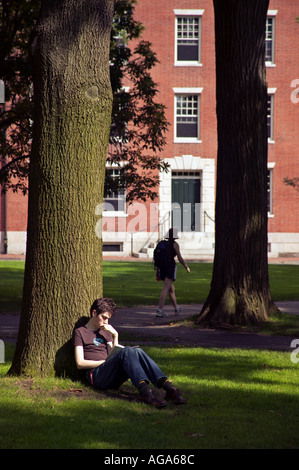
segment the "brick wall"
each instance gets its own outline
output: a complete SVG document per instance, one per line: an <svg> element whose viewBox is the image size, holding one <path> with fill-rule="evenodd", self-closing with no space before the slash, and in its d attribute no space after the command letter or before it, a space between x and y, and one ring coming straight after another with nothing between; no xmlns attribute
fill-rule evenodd
<svg viewBox="0 0 299 470"><path fill-rule="evenodd" d="M275 33L275 67L267 67L267 74L268 86L276 89L274 97L274 143L270 143L268 147L268 161L275 163L273 174L273 211L274 217L269 219L269 232L299 232L298 208L299 204L299 192L282 182L285 177L299 177L299 134L298 130L299 120L299 104L291 102L291 93L295 89L291 87L291 82L297 78L299 88L299 51L298 47L299 41L299 23L295 21L299 14L299 3L291 0L287 1L280 1L270 0L270 8L278 11L276 16Z"/></svg>
<svg viewBox="0 0 299 470"><path fill-rule="evenodd" d="M210 163L214 158L216 164L217 146L217 134L215 88L214 10L212 0L139 0L136 9L136 18L144 24L145 28L142 38L151 42L160 62L152 71L152 75L159 88L158 100L167 106L166 117L171 124L167 137L167 145L164 150L162 157L166 159L176 158L186 162L191 155L199 168L209 167L215 180L216 174ZM273 171L273 214L269 218L269 242L278 247L276 251L299 251L299 192L293 188L285 185L283 181L285 177L299 177L299 103L292 102L291 95L295 88L290 83L296 83L299 92L299 15L298 2L293 0L270 0L269 9L275 12L275 65L267 68L268 87L274 90L274 128L273 141L268 146L268 161ZM191 9L203 10L201 28L201 65L189 67L175 65L175 9ZM196 143L174 143L174 88L191 88L202 88L200 96L200 140ZM128 207L126 216L114 219L104 218L104 242L109 243L116 239L116 232L121 233L123 243L129 245L130 241L126 230L144 233L142 244L146 237L146 231L151 231L158 221L157 200L154 211L151 200L141 208L136 205ZM21 233L21 238L26 230L27 218L27 198L19 194L7 193L7 230L11 233ZM1 251L3 248L3 234L4 208L2 195L1 200L1 232L2 236ZM212 184L209 177L209 191L214 191ZM281 248L285 240L288 246ZM202 161L208 158L206 166ZM215 195L210 198L210 205Z"/></svg>

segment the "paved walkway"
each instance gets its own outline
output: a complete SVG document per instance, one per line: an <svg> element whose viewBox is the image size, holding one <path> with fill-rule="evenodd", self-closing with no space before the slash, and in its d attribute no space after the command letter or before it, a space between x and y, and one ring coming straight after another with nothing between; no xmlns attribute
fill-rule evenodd
<svg viewBox="0 0 299 470"><path fill-rule="evenodd" d="M138 258L131 256L108 256L103 252L103 260L116 261L121 261L144 262L152 262L152 258ZM299 256L293 256L273 258L268 257L268 264L292 264L299 265ZM0 254L0 260L25 260L25 254ZM209 258L199 259L191 259L186 257L184 258L190 262L198 262L213 263L213 257Z"/></svg>
<svg viewBox="0 0 299 470"><path fill-rule="evenodd" d="M276 336L238 332L234 332L227 330L201 329L184 326L178 326L173 322L179 318L182 319L199 312L203 305L184 305L181 315L178 317L174 315L171 307L166 307L167 318L159 318L155 316L155 307L119 308L110 323L120 332L120 341L121 343L122 333L133 334L138 337L138 343L142 344L147 343L155 343L157 342L174 345L187 345L201 347L230 348L245 348L264 349L286 351L291 351L290 344L294 337ZM0 339L9 342L16 342L19 323L19 315L0 314ZM297 302L276 302L277 306L284 312L299 315L299 301Z"/></svg>
<svg viewBox="0 0 299 470"><path fill-rule="evenodd" d="M146 307L126 308L118 309L111 322L117 328L120 333L120 342L122 333L133 334L139 338L138 342L143 343L157 342L175 345L176 344L189 345L203 347L226 347L247 348L266 349L287 351L291 350L290 345L292 340L297 338L281 336L269 336L260 334L242 333L220 330L194 328L186 326L178 326L174 323L178 318L174 316L172 309L169 307L164 310L168 313L168 318L157 318L155 315L155 306L151 307ZM19 322L19 315L0 314L0 339L9 342L15 342L17 337ZM277 302L278 307L284 312L299 315L299 301L295 302ZM279 258L269 258L269 264L299 264L299 257L281 257ZM203 305L184 305L180 317L182 319L199 312ZM25 255L6 255L0 254L0 259L6 260L13 259L25 259ZM124 258L104 257L104 259L114 259L118 261L147 261L143 259L139 260L131 257Z"/></svg>
<svg viewBox="0 0 299 470"><path fill-rule="evenodd" d="M120 333L120 339L122 332L127 333L133 333L147 343L158 339L166 343L205 347L215 347L267 349L276 350L289 351L291 342L295 338L280 336L272 336L257 334L233 332L229 330L202 329L185 326L176 326L175 322L179 317L174 315L171 307L165 308L168 318L156 318L154 307L139 307L132 309L119 309L116 313L111 322ZM297 302L277 302L278 307L286 313L299 314L299 301ZM179 318L185 318L197 313L201 310L202 305L185 305Z"/></svg>

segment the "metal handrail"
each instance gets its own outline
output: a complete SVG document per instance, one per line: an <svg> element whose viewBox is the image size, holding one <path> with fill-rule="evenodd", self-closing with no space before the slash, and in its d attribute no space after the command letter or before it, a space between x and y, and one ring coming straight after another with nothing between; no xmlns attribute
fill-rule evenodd
<svg viewBox="0 0 299 470"><path fill-rule="evenodd" d="M207 212L205 210L204 213L204 233L206 230L205 231L206 227L206 217L208 217L208 219L209 219L213 222L215 223L215 220L211 218Z"/></svg>
<svg viewBox="0 0 299 470"><path fill-rule="evenodd" d="M151 235L150 233L149 239L151 238L154 232L158 229L158 240L160 237L160 229L159 231L160 226L164 225L170 218L170 212L166 214L166 218L157 224L153 227L149 227L150 230L152 230ZM133 255L134 249L134 239L133 241L134 234L139 233L146 231L148 231L148 228L140 230L133 232L131 232L131 256Z"/></svg>

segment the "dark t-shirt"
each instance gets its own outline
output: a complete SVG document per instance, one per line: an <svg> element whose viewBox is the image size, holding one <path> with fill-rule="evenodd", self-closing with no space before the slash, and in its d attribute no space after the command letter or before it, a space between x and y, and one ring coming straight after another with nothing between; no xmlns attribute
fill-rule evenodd
<svg viewBox="0 0 299 470"><path fill-rule="evenodd" d="M84 354L84 359L98 361L102 360L106 360L108 353L107 342L113 342L113 337L111 332L101 329L94 331L91 330L85 326L74 329L73 338L74 346L83 346Z"/></svg>

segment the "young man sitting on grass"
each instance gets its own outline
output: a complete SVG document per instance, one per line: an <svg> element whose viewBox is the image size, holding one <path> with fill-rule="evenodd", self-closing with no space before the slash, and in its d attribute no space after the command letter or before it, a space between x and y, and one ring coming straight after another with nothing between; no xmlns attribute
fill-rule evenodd
<svg viewBox="0 0 299 470"><path fill-rule="evenodd" d="M166 401L158 398L149 386L150 382L158 388L163 388L166 392L165 400L172 400L175 404L185 404L186 400L181 396L177 388L173 386L166 376L157 365L142 349L126 346L107 359L110 350L116 345L118 345L118 332L108 323L110 319L115 312L115 303L110 298L101 298L94 301L90 310L90 319L85 325L75 329L73 337L75 349L75 360L78 369L86 369L89 382L96 388L103 390L119 388L122 384L130 378L133 384L138 389L141 401L159 408L166 406Z"/></svg>

